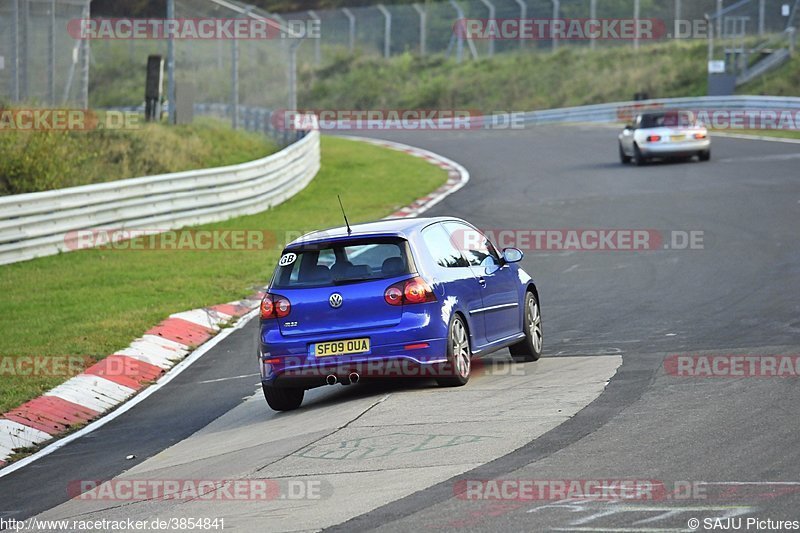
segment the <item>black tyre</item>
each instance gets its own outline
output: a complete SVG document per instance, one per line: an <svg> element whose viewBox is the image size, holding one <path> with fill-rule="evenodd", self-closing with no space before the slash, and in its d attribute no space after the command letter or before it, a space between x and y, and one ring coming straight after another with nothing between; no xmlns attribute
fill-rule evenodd
<svg viewBox="0 0 800 533"><path fill-rule="evenodd" d="M514 359L528 362L536 361L541 357L543 346L543 337L540 307L535 295L531 292L527 292L525 297L524 318L523 328L525 333L525 339L509 347L509 349Z"/></svg>
<svg viewBox="0 0 800 533"><path fill-rule="evenodd" d="M447 387L464 386L469 380L471 369L471 352L467 330L463 320L460 316L456 315L451 321L448 334L447 349L447 355L448 361L444 366L443 371L446 375L436 379L439 386Z"/></svg>
<svg viewBox="0 0 800 533"><path fill-rule="evenodd" d="M619 143L619 154L620 160L622 164L627 164L631 162L631 157L626 155L624 151L621 143Z"/></svg>
<svg viewBox="0 0 800 533"><path fill-rule="evenodd" d="M639 145L634 144L633 146L634 148L634 152L633 161L636 166L641 166L645 164L646 160L640 150L638 146Z"/></svg>
<svg viewBox="0 0 800 533"><path fill-rule="evenodd" d="M711 150L709 149L710 150L701 151L698 155L700 161L705 162L709 161L711 158Z"/></svg>
<svg viewBox="0 0 800 533"><path fill-rule="evenodd" d="M297 409L302 403L304 395L304 389L300 388L282 388L269 386L262 383L262 386L267 403L274 411L287 411Z"/></svg>

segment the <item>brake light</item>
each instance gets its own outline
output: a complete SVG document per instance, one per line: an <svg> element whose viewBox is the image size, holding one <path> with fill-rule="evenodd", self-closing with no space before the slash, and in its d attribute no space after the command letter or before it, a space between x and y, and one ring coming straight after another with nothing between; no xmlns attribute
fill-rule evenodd
<svg viewBox="0 0 800 533"><path fill-rule="evenodd" d="M647 137L647 141L650 142L657 142L661 140L661 136L657 135L651 135Z"/></svg>
<svg viewBox="0 0 800 533"><path fill-rule="evenodd" d="M701 133L695 133L694 136L695 139L705 139L707 138L707 134Z"/></svg>
<svg viewBox="0 0 800 533"><path fill-rule="evenodd" d="M396 283L387 288L384 294L385 301L390 305L398 306L405 304L416 304L437 301L430 286L420 277L416 277L411 279Z"/></svg>
<svg viewBox="0 0 800 533"><path fill-rule="evenodd" d="M283 318L289 315L291 308L291 304L289 300L284 297L267 293L261 301L260 312L261 319Z"/></svg>
<svg viewBox="0 0 800 533"><path fill-rule="evenodd" d="M387 303L391 305L402 305L403 297L403 292L400 288L394 285L386 289L384 296Z"/></svg>

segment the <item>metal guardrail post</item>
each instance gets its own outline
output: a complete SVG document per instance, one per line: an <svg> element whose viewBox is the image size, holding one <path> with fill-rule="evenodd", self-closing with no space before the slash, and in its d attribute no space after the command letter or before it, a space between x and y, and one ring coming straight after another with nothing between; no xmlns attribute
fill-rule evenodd
<svg viewBox="0 0 800 533"><path fill-rule="evenodd" d="M382 4L377 4L376 7L381 12L384 17L384 58L390 58L392 17L391 12Z"/></svg>
<svg viewBox="0 0 800 533"><path fill-rule="evenodd" d="M426 54L426 44L427 22L427 12L425 8L421 6L417 3L412 4L414 9L415 9L419 16L419 39L420 55L424 57Z"/></svg>
<svg viewBox="0 0 800 533"><path fill-rule="evenodd" d="M353 53L355 48L356 28L356 17L349 8L342 8L342 13L347 17L349 25L349 49L350 53Z"/></svg>
<svg viewBox="0 0 800 533"><path fill-rule="evenodd" d="M488 15L489 19L495 19L496 10L494 5L488 0L481 0L484 6L488 7ZM492 57L494 55L495 45L495 40L490 38L488 41L488 57Z"/></svg>

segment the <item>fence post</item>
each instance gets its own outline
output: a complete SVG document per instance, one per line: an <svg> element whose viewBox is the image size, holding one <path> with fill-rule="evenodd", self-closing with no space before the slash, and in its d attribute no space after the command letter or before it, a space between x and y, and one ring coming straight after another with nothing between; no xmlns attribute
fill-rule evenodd
<svg viewBox="0 0 800 533"><path fill-rule="evenodd" d="M55 59L56 53L55 49L56 17L56 0L50 0L50 12L48 34L48 100L51 106L55 106L56 101L55 90L55 77L56 63Z"/></svg>
<svg viewBox="0 0 800 533"><path fill-rule="evenodd" d="M175 97L176 93L175 88L175 51L174 34L170 33L167 44L167 60L168 82L168 92L167 96L169 104L168 113L168 120L169 124L174 124L176 115L175 112ZM175 18L175 0L167 0L167 19L170 21Z"/></svg>
<svg viewBox="0 0 800 533"><path fill-rule="evenodd" d="M589 17L592 21L597 19L597 0L590 0L590 15ZM592 38L590 41L590 49L594 50L596 47L596 39Z"/></svg>
<svg viewBox="0 0 800 533"><path fill-rule="evenodd" d="M419 16L419 25L420 39L419 43L420 49L420 55L425 57L426 53L426 43L427 21L427 14L426 10L417 3L413 3L413 7L417 12Z"/></svg>
<svg viewBox="0 0 800 533"><path fill-rule="evenodd" d="M233 38L231 42L232 46L231 87L232 93L231 92L232 100L231 104L232 110L232 128L235 130L239 128L239 107L240 103L239 98L239 63L240 55L239 42L237 38ZM172 102L170 106L170 112L172 109Z"/></svg>
<svg viewBox="0 0 800 533"><path fill-rule="evenodd" d="M30 56L29 45L30 41L29 36L29 27L30 7L29 0L23 0L22 8L21 41L21 59L19 67L21 80L20 96L21 100L30 100L29 88L29 74Z"/></svg>
<svg viewBox="0 0 800 533"><path fill-rule="evenodd" d="M349 26L349 48L350 54L354 52L355 45L356 29L356 17L349 8L342 8L343 14L348 18Z"/></svg>
<svg viewBox="0 0 800 533"><path fill-rule="evenodd" d="M560 12L560 0L552 0L553 8L553 13L552 20L550 26L552 34L552 48L555 52L558 48L558 38L556 34L553 30L553 22L559 18Z"/></svg>
<svg viewBox="0 0 800 533"><path fill-rule="evenodd" d="M525 0L515 0L520 7L520 19L524 21L527 17L527 4ZM520 39L520 49L524 49L525 39ZM596 0L591 0L594 1Z"/></svg>
<svg viewBox="0 0 800 533"><path fill-rule="evenodd" d="M390 55L391 35L391 31L392 19L390 11L382 4L377 4L376 6L379 11L383 14L385 20L384 31L384 57L389 59Z"/></svg>
<svg viewBox="0 0 800 533"><path fill-rule="evenodd" d="M82 41L82 66L81 104L83 109L89 109L89 91L90 69L90 47L91 40L87 38ZM90 0L86 0L83 12L83 19L90 19Z"/></svg>
<svg viewBox="0 0 800 533"><path fill-rule="evenodd" d="M680 32L680 22L682 15L682 0L675 0L674 11L673 36L675 39L679 38Z"/></svg>
<svg viewBox="0 0 800 533"><path fill-rule="evenodd" d="M13 88L12 91L13 102L19 102L20 96L20 90L19 67L20 62L19 57L20 53L19 32L19 0L13 0L12 45L13 55L11 63Z"/></svg>
<svg viewBox="0 0 800 533"><path fill-rule="evenodd" d="M759 0L759 9L758 13L759 21L758 32L759 36L763 36L765 32L765 0Z"/></svg>
<svg viewBox="0 0 800 533"><path fill-rule="evenodd" d="M717 39L722 39L722 26L723 22L722 18L723 4L723 0L717 0L716 4L717 6L716 21L717 25L716 29Z"/></svg>
<svg viewBox="0 0 800 533"><path fill-rule="evenodd" d="M314 10L308 10L307 12L311 19L318 22L320 30L320 34L318 38L315 39L315 62L318 66L321 62L321 34L322 30L321 19Z"/></svg>
<svg viewBox="0 0 800 533"><path fill-rule="evenodd" d="M463 30L459 28L456 32L456 59L457 63L461 63L463 59L463 49L464 39ZM459 5L453 0L449 0L449 2L453 7L456 10L457 18L463 22L464 14Z"/></svg>
<svg viewBox="0 0 800 533"><path fill-rule="evenodd" d="M488 9L489 19L495 19L495 13L496 15L495 6L488 0L480 0ZM488 56L491 57L494 55L495 44L493 39L490 38L488 41Z"/></svg>
<svg viewBox="0 0 800 533"><path fill-rule="evenodd" d="M634 0L634 22L637 28L634 37L634 49L637 50L639 49L639 39L638 20L640 17L640 0Z"/></svg>

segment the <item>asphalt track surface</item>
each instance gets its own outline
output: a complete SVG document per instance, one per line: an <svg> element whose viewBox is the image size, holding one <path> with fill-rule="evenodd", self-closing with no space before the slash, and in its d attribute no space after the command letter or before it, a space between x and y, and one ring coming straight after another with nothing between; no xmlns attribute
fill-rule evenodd
<svg viewBox="0 0 800 533"><path fill-rule="evenodd" d="M800 520L800 438L798 434L799 391L797 378L751 377L728 378L676 377L665 371L664 357L677 354L800 354L800 145L715 137L712 161L623 166L617 161L615 131L600 127L565 126L506 132L394 133L379 136L425 148L456 160L472 173L470 184L435 207L429 214L461 216L486 229L536 229L621 228L703 232L703 249L659 249L644 251L528 251L522 264L539 286L545 330L545 357L512 376L477 375L466 388L443 391L424 382L321 388L308 393L302 410L274 415L256 394L255 321L223 341L163 389L103 428L0 480L0 517L134 517L225 514L241 531L318 528L408 530L424 529L613 531L690 530L688 519L718 517ZM197 501L184 508L114 502L66 502L68 482L80 479L110 479L126 471L127 475L214 478L263 472L275 477L317 476L331 492L324 501L307 501L262 513L253 502L227 508ZM669 487L692 485L691 496L629 501L470 500L456 495L459 480L655 480ZM326 466L308 452L318 445L342 446L346 440L327 442L337 430L388 437L402 424L433 427L422 435L472 435L468 448L447 446L423 455L439 458L429 465L419 455L353 459ZM500 352L491 361L500 365L508 356Z"/></svg>

